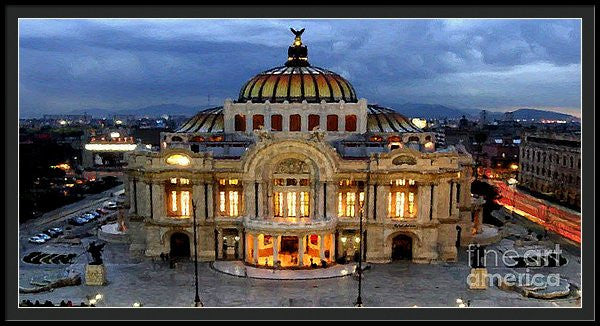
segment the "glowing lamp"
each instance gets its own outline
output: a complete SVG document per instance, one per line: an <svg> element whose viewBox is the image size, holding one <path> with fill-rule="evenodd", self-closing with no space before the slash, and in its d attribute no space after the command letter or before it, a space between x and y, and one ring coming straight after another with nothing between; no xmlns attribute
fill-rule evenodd
<svg viewBox="0 0 600 326"><path fill-rule="evenodd" d="M180 154L173 154L166 159L167 164L174 165L184 166L188 166L191 162L190 158L188 156Z"/></svg>
<svg viewBox="0 0 600 326"><path fill-rule="evenodd" d="M417 118L413 118L411 121L414 125L421 129L425 128L427 125L427 120L425 119Z"/></svg>
<svg viewBox="0 0 600 326"><path fill-rule="evenodd" d="M355 237L355 242L358 243L360 242L360 238L358 237L359 236Z"/></svg>
<svg viewBox="0 0 600 326"><path fill-rule="evenodd" d="M341 237L342 244L343 242L345 244L347 240L347 238L345 237Z"/></svg>
<svg viewBox="0 0 600 326"><path fill-rule="evenodd" d="M110 135L111 138L118 138L120 137L120 133L116 132L111 132Z"/></svg>
<svg viewBox="0 0 600 326"><path fill-rule="evenodd" d="M518 165L514 163L510 165L510 167L512 170L516 170L518 169Z"/></svg>

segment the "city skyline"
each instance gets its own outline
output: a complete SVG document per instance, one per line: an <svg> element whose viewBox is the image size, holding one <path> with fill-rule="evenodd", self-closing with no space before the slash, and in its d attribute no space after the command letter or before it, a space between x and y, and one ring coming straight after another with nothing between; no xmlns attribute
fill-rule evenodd
<svg viewBox="0 0 600 326"><path fill-rule="evenodd" d="M204 19L75 19L20 20L20 111L22 115L35 114L62 113L89 108L102 108L123 110L168 103L190 106L205 106L209 97L213 106L227 98L237 99L240 86L253 75L285 60L285 49L291 42L289 27L307 28L303 38L309 49L309 59L312 64L336 71L353 83L359 97L388 105L408 102L438 104L464 109L486 109L494 111L504 111L527 107L565 113L580 117L581 56L580 51L580 21L576 19L532 20L456 19L331 20L245 19L210 20Z"/></svg>

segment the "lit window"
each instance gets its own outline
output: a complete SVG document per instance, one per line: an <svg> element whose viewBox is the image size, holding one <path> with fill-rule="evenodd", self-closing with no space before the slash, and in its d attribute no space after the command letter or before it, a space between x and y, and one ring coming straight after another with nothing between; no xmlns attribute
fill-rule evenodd
<svg viewBox="0 0 600 326"><path fill-rule="evenodd" d="M278 217L282 217L283 215L283 197L281 192L275 192L274 201L274 215Z"/></svg>
<svg viewBox="0 0 600 326"><path fill-rule="evenodd" d="M181 184L188 185L190 181L188 180L190 179L182 178L181 177L180 182Z"/></svg>
<svg viewBox="0 0 600 326"><path fill-rule="evenodd" d="M343 195L344 194L340 193L338 195L338 216L344 216L344 211L345 213L343 206Z"/></svg>
<svg viewBox="0 0 600 326"><path fill-rule="evenodd" d="M355 204L356 194L352 192L348 192L346 195L346 216L353 217L355 216Z"/></svg>
<svg viewBox="0 0 600 326"><path fill-rule="evenodd" d="M396 192L395 195L396 198L394 199L396 200L395 205L396 203L395 212L395 216L398 217L404 217L404 212L405 196L404 192Z"/></svg>
<svg viewBox="0 0 600 326"><path fill-rule="evenodd" d="M190 216L190 195L189 191L182 191L181 194L181 215L184 216Z"/></svg>
<svg viewBox="0 0 600 326"><path fill-rule="evenodd" d="M225 212L226 206L226 198L224 190L219 193L219 206L220 212Z"/></svg>
<svg viewBox="0 0 600 326"><path fill-rule="evenodd" d="M301 215L302 217L306 217L309 216L309 197L308 192L300 192L300 201Z"/></svg>
<svg viewBox="0 0 600 326"><path fill-rule="evenodd" d="M239 215L239 199L238 192L236 191L233 191L229 192L229 202L230 210L229 215L235 217Z"/></svg>
<svg viewBox="0 0 600 326"><path fill-rule="evenodd" d="M360 192L359 195L359 205L362 207L364 203L365 195L365 193L364 192Z"/></svg>
<svg viewBox="0 0 600 326"><path fill-rule="evenodd" d="M171 204L172 202L171 208L172 212L177 212L177 191L171 191Z"/></svg>
<svg viewBox="0 0 600 326"><path fill-rule="evenodd" d="M238 179L230 179L229 181L229 185L237 185L238 183Z"/></svg>
<svg viewBox="0 0 600 326"><path fill-rule="evenodd" d="M188 156L180 154L174 154L166 158L166 160L167 164L171 165L188 166L191 162L190 158Z"/></svg>
<svg viewBox="0 0 600 326"><path fill-rule="evenodd" d="M176 184L177 182L177 178L171 178L170 180L171 184Z"/></svg>
<svg viewBox="0 0 600 326"><path fill-rule="evenodd" d="M408 200L409 198L409 206L408 211L411 216L414 212L414 194L415 193L411 192L409 194Z"/></svg>
<svg viewBox="0 0 600 326"><path fill-rule="evenodd" d="M296 193L294 192L288 192L287 195L287 215L291 217L295 217L296 215Z"/></svg>

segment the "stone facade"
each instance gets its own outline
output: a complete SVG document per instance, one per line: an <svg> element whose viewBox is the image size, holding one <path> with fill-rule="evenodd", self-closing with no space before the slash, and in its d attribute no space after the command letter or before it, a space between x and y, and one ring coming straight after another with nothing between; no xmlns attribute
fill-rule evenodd
<svg viewBox="0 0 600 326"><path fill-rule="evenodd" d="M480 213L470 194L473 159L463 148L435 148L435 135L421 130L405 117L390 109L368 104L365 99L357 99L351 85L339 75L310 65L300 41L296 40L289 53L298 53L299 57L290 57L285 66L265 71L245 84L237 101L226 100L223 106L199 112L175 132L161 134L161 150L139 149L128 154L126 193L129 199L129 232L132 255L155 256L166 253L176 256L190 257L197 250L200 260L235 259L253 265L274 267L307 268L358 259L360 244L364 244L363 259L370 262L384 263L396 259L409 259L417 263L457 260L457 245L470 241ZM197 247L193 249L194 217L197 225Z"/></svg>
<svg viewBox="0 0 600 326"><path fill-rule="evenodd" d="M520 162L519 184L524 187L536 192L549 195L563 202L579 207L580 203L581 171L581 144L579 135L575 134L536 133L524 135L519 154Z"/></svg>

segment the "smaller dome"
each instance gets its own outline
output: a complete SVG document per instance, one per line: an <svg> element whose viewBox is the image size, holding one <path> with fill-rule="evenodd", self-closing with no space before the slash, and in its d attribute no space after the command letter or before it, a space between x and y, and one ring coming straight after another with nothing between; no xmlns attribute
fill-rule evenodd
<svg viewBox="0 0 600 326"><path fill-rule="evenodd" d="M368 105L367 120L367 132L399 132L403 133L405 132L416 133L423 131L413 123L408 118L392 109L370 104Z"/></svg>
<svg viewBox="0 0 600 326"><path fill-rule="evenodd" d="M193 133L197 132L214 133L224 132L224 127L223 106L203 110L199 112L180 126L175 132L180 133Z"/></svg>

